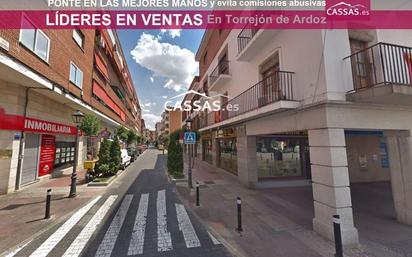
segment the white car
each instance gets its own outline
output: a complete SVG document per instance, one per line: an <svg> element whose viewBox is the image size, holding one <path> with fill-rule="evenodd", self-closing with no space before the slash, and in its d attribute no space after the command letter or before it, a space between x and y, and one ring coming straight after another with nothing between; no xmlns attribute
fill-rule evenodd
<svg viewBox="0 0 412 257"><path fill-rule="evenodd" d="M128 154L127 149L121 149L121 169L124 170L129 164L130 166L131 161L131 157Z"/></svg>

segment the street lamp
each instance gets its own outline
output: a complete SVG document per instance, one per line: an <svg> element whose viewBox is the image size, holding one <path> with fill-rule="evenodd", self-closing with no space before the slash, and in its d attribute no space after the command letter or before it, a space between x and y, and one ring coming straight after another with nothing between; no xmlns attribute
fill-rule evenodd
<svg viewBox="0 0 412 257"><path fill-rule="evenodd" d="M188 146L188 152L189 156L188 161L188 186L189 188L193 188L192 179L192 170L191 163L192 151L192 146L190 143ZM193 120L192 120L190 116L186 119L187 129L188 127L188 132L191 132L191 124Z"/></svg>
<svg viewBox="0 0 412 257"><path fill-rule="evenodd" d="M79 148L78 150L79 136L79 127L84 117L83 113L79 111L77 111L72 114L73 123L76 124L76 129L75 148L75 154L74 158L73 169L71 177L71 183L69 197L73 199L76 195L76 190L77 170L78 154Z"/></svg>

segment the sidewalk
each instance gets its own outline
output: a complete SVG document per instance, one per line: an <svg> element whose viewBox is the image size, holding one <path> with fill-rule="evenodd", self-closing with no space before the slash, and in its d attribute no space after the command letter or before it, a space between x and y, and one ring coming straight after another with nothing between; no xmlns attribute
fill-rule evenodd
<svg viewBox="0 0 412 257"><path fill-rule="evenodd" d="M220 236L221 240L238 256L261 257L330 257L335 255L334 244L312 231L312 223L313 211L311 194L306 194L305 188L286 188L255 190L251 190L239 184L235 176L200 160L196 159L193 170L193 182L200 181L200 207L195 206L195 196L194 189L190 192L187 188L187 183L177 183L177 190L187 205ZM242 207L243 233L239 234L236 230L237 223L236 200L237 195L242 198ZM345 256L375 256L360 247L348 250ZM292 193L301 191L297 196Z"/></svg>
<svg viewBox="0 0 412 257"><path fill-rule="evenodd" d="M55 225L61 221L94 197L100 194L106 188L92 188L88 187L84 180L84 171L78 171L77 197L73 199L67 197L69 193L71 179L70 174L64 174L60 177L47 179L28 186L17 192L6 195L0 196L0 254L11 248L24 243L49 228ZM48 220L44 220L46 192L48 188L52 189L51 213L52 217Z"/></svg>

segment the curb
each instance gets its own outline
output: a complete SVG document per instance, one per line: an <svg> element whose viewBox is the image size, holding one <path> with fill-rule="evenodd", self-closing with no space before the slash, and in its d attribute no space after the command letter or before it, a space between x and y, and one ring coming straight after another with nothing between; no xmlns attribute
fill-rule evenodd
<svg viewBox="0 0 412 257"><path fill-rule="evenodd" d="M215 237L220 241L222 245L226 247L226 248L233 256L240 257L249 257L241 252L235 247L225 239L218 233L216 232L214 228L213 228L197 214L193 208L193 206L191 206L189 201L184 198L179 192L178 190L174 190L179 198L185 206L190 213L197 218L200 223Z"/></svg>
<svg viewBox="0 0 412 257"><path fill-rule="evenodd" d="M21 242L5 251L2 253L0 253L0 256L6 256L9 254L13 253L15 251L20 250L22 250L18 248L23 248L30 243L36 238L51 229L51 228L69 218L81 208L97 197L101 196L99 195L96 196L92 197L91 199L81 206L75 209L64 215L57 218L56 219L54 215L53 214L51 219L49 221L51 222L45 224L46 227L40 230Z"/></svg>
<svg viewBox="0 0 412 257"><path fill-rule="evenodd" d="M131 164L124 170L119 170L118 173L110 178L105 182L89 182L87 186L90 187L107 187L123 173Z"/></svg>

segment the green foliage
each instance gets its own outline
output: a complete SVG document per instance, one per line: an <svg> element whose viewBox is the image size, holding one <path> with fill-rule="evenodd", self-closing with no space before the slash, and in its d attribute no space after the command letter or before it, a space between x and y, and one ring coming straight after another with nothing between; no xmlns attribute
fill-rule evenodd
<svg viewBox="0 0 412 257"><path fill-rule="evenodd" d="M121 154L120 145L118 137L115 137L114 141L111 143L110 150L110 155L111 159L110 164L110 171L111 175L113 175L117 174L121 164Z"/></svg>
<svg viewBox="0 0 412 257"><path fill-rule="evenodd" d="M106 139L104 139L100 146L99 155L99 159L96 163L95 168L95 173L100 176L105 177L109 177L115 175L118 171L120 167L121 161L120 143L116 136L113 142Z"/></svg>
<svg viewBox="0 0 412 257"><path fill-rule="evenodd" d="M84 133L88 137L97 135L100 129L101 125L99 119L94 115L90 114L86 114L82 121L81 125L80 123L80 128Z"/></svg>
<svg viewBox="0 0 412 257"><path fill-rule="evenodd" d="M130 130L127 133L127 135L126 144L129 145L133 143L137 143L138 136L134 131Z"/></svg>
<svg viewBox="0 0 412 257"><path fill-rule="evenodd" d="M169 136L165 134L160 134L162 135L159 135L158 139L158 143L162 144L165 147L167 147L169 143Z"/></svg>
<svg viewBox="0 0 412 257"><path fill-rule="evenodd" d="M111 159L110 154L111 142L106 139L105 138L101 144L99 152L99 159L96 163L95 167L95 171L97 174L101 174L103 176L109 176L110 172L110 166Z"/></svg>
<svg viewBox="0 0 412 257"><path fill-rule="evenodd" d="M171 134L169 138L168 153L168 157L167 162L168 170L171 175L176 178L180 178L183 177L183 151L182 147L179 142L179 131Z"/></svg>
<svg viewBox="0 0 412 257"><path fill-rule="evenodd" d="M121 126L117 128L116 132L116 136L121 140L124 142L127 142L128 136L129 129L128 131L124 126Z"/></svg>

